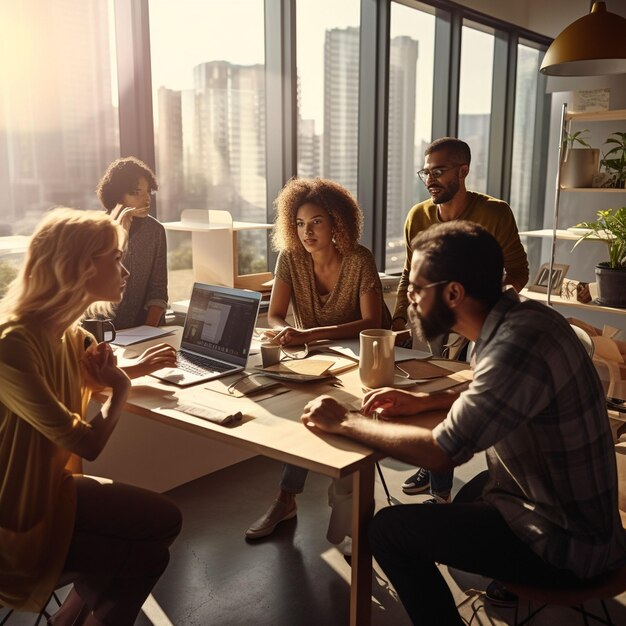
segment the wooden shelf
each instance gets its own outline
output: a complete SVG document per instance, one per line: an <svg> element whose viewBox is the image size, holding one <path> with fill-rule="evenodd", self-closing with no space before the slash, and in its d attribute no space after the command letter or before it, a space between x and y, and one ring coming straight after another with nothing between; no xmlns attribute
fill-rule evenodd
<svg viewBox="0 0 626 626"><path fill-rule="evenodd" d="M581 188L561 187L560 192L575 193L622 193L626 193L626 189L622 188Z"/></svg>
<svg viewBox="0 0 626 626"><path fill-rule="evenodd" d="M565 116L565 120L578 122L591 121L597 122L626 120L626 109L618 109L616 110L599 111L589 112L567 112Z"/></svg>
<svg viewBox="0 0 626 626"><path fill-rule="evenodd" d="M524 231L519 232L519 235L524 235L530 237L551 238L553 235L553 229L542 229L544 230ZM567 230L557 229L556 234L556 240L564 240L577 241L581 236ZM606 241L595 236L590 236L585 239L585 241L594 241L604 243L606 243Z"/></svg>
<svg viewBox="0 0 626 626"><path fill-rule="evenodd" d="M614 308L591 303L583 303L573 300L569 300L553 294L551 297L551 304L553 305L569 307L598 312L608 313L617 315L626 316L626 309ZM519 294L525 298L545 303L547 303L547 294L530 291L527 289L523 289Z"/></svg>

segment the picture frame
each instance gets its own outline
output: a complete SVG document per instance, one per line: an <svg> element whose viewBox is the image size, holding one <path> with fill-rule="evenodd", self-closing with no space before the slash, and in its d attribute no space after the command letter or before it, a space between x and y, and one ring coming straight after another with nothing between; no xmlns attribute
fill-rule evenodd
<svg viewBox="0 0 626 626"><path fill-rule="evenodd" d="M539 269L532 283L527 287L529 291L537 292L547 294L550 270L550 263L543 263ZM563 282L570 265L562 264L553 264L551 292L554 295L560 295Z"/></svg>

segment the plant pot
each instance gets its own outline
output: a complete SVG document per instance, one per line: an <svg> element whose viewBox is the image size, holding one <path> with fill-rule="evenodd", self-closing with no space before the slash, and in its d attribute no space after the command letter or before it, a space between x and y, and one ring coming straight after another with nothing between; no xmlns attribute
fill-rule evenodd
<svg viewBox="0 0 626 626"><path fill-rule="evenodd" d="M595 272L598 289L598 294L597 303L604 306L609 306L619 308L626 308L626 268L610 268L608 262L596 264Z"/></svg>
<svg viewBox="0 0 626 626"><path fill-rule="evenodd" d="M565 158L561 166L560 183L561 187L570 188L591 188L594 175L597 174L599 161L599 149L587 148L571 148L566 150Z"/></svg>

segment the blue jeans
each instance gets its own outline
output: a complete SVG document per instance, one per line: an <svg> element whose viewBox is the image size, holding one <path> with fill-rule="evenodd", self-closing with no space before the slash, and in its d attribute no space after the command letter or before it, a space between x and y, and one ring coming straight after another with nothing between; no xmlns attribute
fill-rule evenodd
<svg viewBox="0 0 626 626"><path fill-rule="evenodd" d="M306 479L308 475L308 470L288 464L284 464L280 484L280 488L287 493L298 494L303 492Z"/></svg>
<svg viewBox="0 0 626 626"><path fill-rule="evenodd" d="M453 482L454 470L450 470L443 473L438 473L430 472L430 493L439 495L444 494L449 494L452 488Z"/></svg>

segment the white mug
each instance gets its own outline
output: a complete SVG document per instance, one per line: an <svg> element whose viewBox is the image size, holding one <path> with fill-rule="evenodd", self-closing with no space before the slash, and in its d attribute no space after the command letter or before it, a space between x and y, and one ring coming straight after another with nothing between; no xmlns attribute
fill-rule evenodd
<svg viewBox="0 0 626 626"><path fill-rule="evenodd" d="M261 351L262 367L265 368L278 364L280 360L281 352L281 345L268 342L266 343L261 343L260 350Z"/></svg>
<svg viewBox="0 0 626 626"><path fill-rule="evenodd" d="M393 385L395 372L395 334L392 330L376 329L361 331L360 336L360 352L359 373L362 384L369 388L378 388Z"/></svg>

